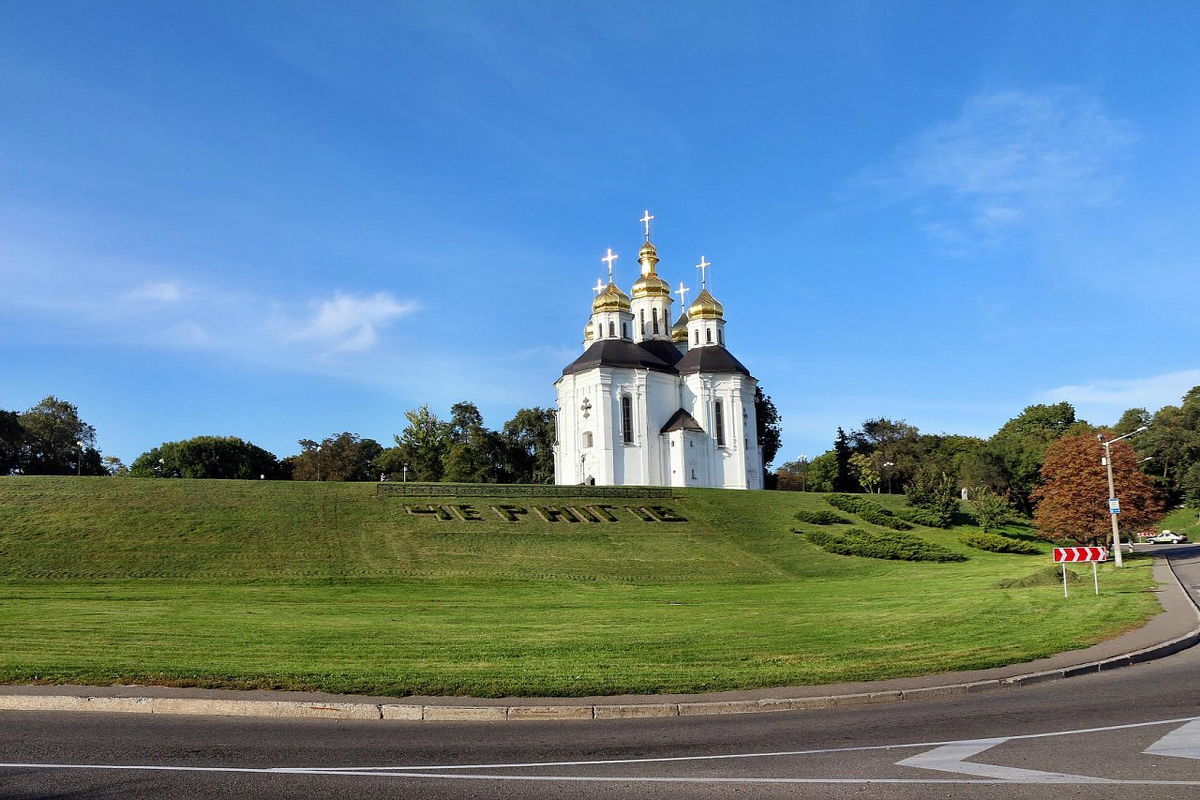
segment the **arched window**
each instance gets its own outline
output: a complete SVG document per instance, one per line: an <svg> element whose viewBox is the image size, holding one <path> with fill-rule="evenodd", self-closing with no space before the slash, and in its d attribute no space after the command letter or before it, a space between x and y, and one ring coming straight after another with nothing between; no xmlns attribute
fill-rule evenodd
<svg viewBox="0 0 1200 800"><path fill-rule="evenodd" d="M653 334L659 334L660 330L658 309L654 309L652 312Z"/></svg>
<svg viewBox="0 0 1200 800"><path fill-rule="evenodd" d="M593 436L592 432L588 431L583 433L583 448L591 448L593 445Z"/></svg>
<svg viewBox="0 0 1200 800"><path fill-rule="evenodd" d="M723 346L724 345L723 336L723 330L718 327L718 343Z"/></svg>
<svg viewBox="0 0 1200 800"><path fill-rule="evenodd" d="M623 442L631 445L634 441L633 430L632 407L632 397L629 395L622 395L621 399L622 419L622 434Z"/></svg>
<svg viewBox="0 0 1200 800"><path fill-rule="evenodd" d="M609 331L608 334L610 338L615 338L615 327L614 322L610 320L608 326Z"/></svg>
<svg viewBox="0 0 1200 800"><path fill-rule="evenodd" d="M712 328L706 328L706 343L711 345L712 341Z"/></svg>
<svg viewBox="0 0 1200 800"><path fill-rule="evenodd" d="M699 330L695 328L694 333L694 344L698 345L699 343Z"/></svg>
<svg viewBox="0 0 1200 800"><path fill-rule="evenodd" d="M723 415L723 405L722 401L718 400L714 402L714 431L717 447L724 447L726 443L725 438L725 429Z"/></svg>
<svg viewBox="0 0 1200 800"><path fill-rule="evenodd" d="M644 309L640 309L639 312L640 323L640 327L643 337L646 332L646 325Z"/></svg>
<svg viewBox="0 0 1200 800"><path fill-rule="evenodd" d="M622 338L627 339L629 338L628 327L628 323L623 321L621 326L622 334Z"/></svg>

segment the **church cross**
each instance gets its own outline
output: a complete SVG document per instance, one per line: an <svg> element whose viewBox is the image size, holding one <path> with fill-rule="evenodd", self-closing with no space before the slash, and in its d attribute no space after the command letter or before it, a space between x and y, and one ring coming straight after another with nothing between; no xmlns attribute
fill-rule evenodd
<svg viewBox="0 0 1200 800"><path fill-rule="evenodd" d="M648 210L645 210L644 217L638 220L643 223L645 227L645 233L647 242L650 242L650 223L655 217L649 214Z"/></svg>
<svg viewBox="0 0 1200 800"><path fill-rule="evenodd" d="M584 418L587 419L590 415L589 413L592 406L589 399L585 398L583 402L580 407Z"/></svg>
<svg viewBox="0 0 1200 800"><path fill-rule="evenodd" d="M598 296L605 289L604 285L601 279L598 278L597 281L596 286L592 287L592 289Z"/></svg>
<svg viewBox="0 0 1200 800"><path fill-rule="evenodd" d="M607 252L605 257L600 260L607 263L609 274L609 282L613 283L613 263L619 256L612 252L611 248L607 248Z"/></svg>
<svg viewBox="0 0 1200 800"><path fill-rule="evenodd" d="M679 285L679 289L675 292L680 298L681 306L686 306L686 296L690 290L683 285L682 280Z"/></svg>
<svg viewBox="0 0 1200 800"><path fill-rule="evenodd" d="M700 263L696 265L701 273L702 290L706 288L706 270L711 264L705 260L703 255Z"/></svg>

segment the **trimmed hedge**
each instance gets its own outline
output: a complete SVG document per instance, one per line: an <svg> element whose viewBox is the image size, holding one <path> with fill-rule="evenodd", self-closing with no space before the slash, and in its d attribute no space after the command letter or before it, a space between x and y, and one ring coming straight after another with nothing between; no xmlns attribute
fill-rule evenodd
<svg viewBox="0 0 1200 800"><path fill-rule="evenodd" d="M895 532L876 532L853 528L845 531L811 531L803 533L809 541L827 551L836 554L894 560L913 561L954 562L967 560L966 556L925 540L917 535Z"/></svg>
<svg viewBox="0 0 1200 800"><path fill-rule="evenodd" d="M840 510L855 514L867 522L899 531L911 530L912 526L906 522L895 517L891 511L868 499L852 495L839 493L825 496L827 502Z"/></svg>
<svg viewBox="0 0 1200 800"><path fill-rule="evenodd" d="M996 534L977 532L966 532L959 535L959 540L967 546L983 550L1000 553L1025 554L1036 554L1040 552L1032 543Z"/></svg>
<svg viewBox="0 0 1200 800"><path fill-rule="evenodd" d="M801 522L818 525L845 524L852 524L851 520L848 519L831 511L821 510L815 511L802 509L796 512L795 519Z"/></svg>
<svg viewBox="0 0 1200 800"><path fill-rule="evenodd" d="M909 507L905 507L896 511L895 515L909 522L923 526L937 528L945 528L949 527L949 523L938 513L919 508Z"/></svg>

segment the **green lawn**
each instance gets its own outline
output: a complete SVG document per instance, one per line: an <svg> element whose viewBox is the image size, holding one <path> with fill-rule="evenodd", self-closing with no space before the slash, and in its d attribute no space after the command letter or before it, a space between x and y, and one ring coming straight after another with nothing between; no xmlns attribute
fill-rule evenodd
<svg viewBox="0 0 1200 800"><path fill-rule="evenodd" d="M671 501L593 500L617 506L618 523L501 522L488 505L560 504L553 499L491 498L464 500L483 512L480 522L442 522L408 515L403 497L378 497L370 484L0 477L0 680L295 688L379 694L565 695L692 691L883 678L1008 664L1094 643L1140 624L1157 609L1147 560L1131 559L1121 573L1102 566L1100 597L1081 591L1064 600L1058 588L996 589L999 579L1028 575L1049 564L1049 545L1040 556L1002 555L966 548L956 539L963 527L943 531L918 527L913 532L969 557L967 562L944 564L889 562L828 554L792 532L794 510L828 508L816 494L687 490ZM667 504L689 522L642 524L620 506ZM903 498L882 496L880 503L898 507Z"/></svg>

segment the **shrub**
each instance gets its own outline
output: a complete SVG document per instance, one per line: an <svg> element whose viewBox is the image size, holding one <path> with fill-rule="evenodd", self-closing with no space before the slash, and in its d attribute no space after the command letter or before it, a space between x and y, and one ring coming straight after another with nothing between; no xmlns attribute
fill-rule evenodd
<svg viewBox="0 0 1200 800"><path fill-rule="evenodd" d="M959 539L962 543L974 548L999 553L1028 554L1036 554L1040 551L1031 543L996 534L976 532L966 532L959 535Z"/></svg>
<svg viewBox="0 0 1200 800"><path fill-rule="evenodd" d="M858 515L862 519L870 523L895 530L910 530L912 526L902 520L896 518L889 510L866 498L845 494L830 494L825 498L828 503L841 510Z"/></svg>
<svg viewBox="0 0 1200 800"><path fill-rule="evenodd" d="M798 521L818 525L845 524L851 524L850 520L839 515L831 511L823 510L819 510L815 511L802 509L796 512L795 517Z"/></svg>
<svg viewBox="0 0 1200 800"><path fill-rule="evenodd" d="M965 561L966 557L911 534L895 532L875 532L852 528L844 531L811 530L804 534L809 541L827 551L836 554L894 560L946 562Z"/></svg>
<svg viewBox="0 0 1200 800"><path fill-rule="evenodd" d="M1011 518L1013 510L1011 504L1007 498L993 491L989 488L980 486L971 491L974 507L974 516L977 523L984 532L988 532L1006 523Z"/></svg>
<svg viewBox="0 0 1200 800"><path fill-rule="evenodd" d="M923 469L916 474L911 482L906 488L906 501L910 506L924 510L936 516L942 523L936 527L948 527L951 523L953 516L959 509L958 495L959 491L954 479L944 473L938 473L930 469Z"/></svg>
<svg viewBox="0 0 1200 800"><path fill-rule="evenodd" d="M915 508L902 508L894 513L898 517L912 523L929 527L942 528L948 527L948 523L943 519L941 515L923 509Z"/></svg>

